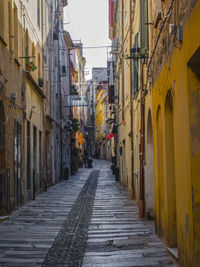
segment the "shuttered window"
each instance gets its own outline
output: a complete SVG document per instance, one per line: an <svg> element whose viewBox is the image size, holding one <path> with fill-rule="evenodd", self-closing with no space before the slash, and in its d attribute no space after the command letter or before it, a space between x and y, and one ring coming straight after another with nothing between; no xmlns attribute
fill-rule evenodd
<svg viewBox="0 0 200 267"><path fill-rule="evenodd" d="M148 50L149 46L149 39L148 22L148 0L140 0L140 44L141 52L144 53Z"/></svg>
<svg viewBox="0 0 200 267"><path fill-rule="evenodd" d="M37 0L37 23L40 30L40 4L41 6L40 0Z"/></svg>
<svg viewBox="0 0 200 267"><path fill-rule="evenodd" d="M114 102L114 85L110 85L108 88L108 96L109 104L113 104Z"/></svg>
<svg viewBox="0 0 200 267"><path fill-rule="evenodd" d="M133 94L134 98L136 94L137 93L139 85L138 87L138 59L134 58L133 61ZM135 38L133 48L137 49L136 50L137 52L138 44L138 34L139 36L138 32L135 36Z"/></svg>

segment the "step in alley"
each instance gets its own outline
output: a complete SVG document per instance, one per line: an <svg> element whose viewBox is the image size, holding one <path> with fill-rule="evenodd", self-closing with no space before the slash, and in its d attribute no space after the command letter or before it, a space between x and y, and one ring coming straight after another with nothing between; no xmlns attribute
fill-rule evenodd
<svg viewBox="0 0 200 267"><path fill-rule="evenodd" d="M13 266L17 267L30 266L67 266L71 267L78 266L90 267L95 266L115 267L132 266L177 266L168 255L166 248L160 239L155 235L153 227L145 221L138 218L138 214L137 207L134 202L129 200L129 196L125 189L116 182L111 172L109 163L105 161L95 161L94 168L90 169L83 168L75 175L70 177L69 180L62 182L54 186L44 193L15 212L5 221L0 224L0 266Z"/></svg>

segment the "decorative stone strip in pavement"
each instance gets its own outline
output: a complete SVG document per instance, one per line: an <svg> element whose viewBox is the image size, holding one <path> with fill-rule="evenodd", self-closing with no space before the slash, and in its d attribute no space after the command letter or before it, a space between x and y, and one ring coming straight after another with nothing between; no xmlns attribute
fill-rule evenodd
<svg viewBox="0 0 200 267"><path fill-rule="evenodd" d="M92 213L93 204L99 175L99 170L92 171L74 204L73 204L72 208L62 226L57 236L48 252L42 265L43 267L52 266L62 266L77 267L82 265L83 255L84 257L85 247L87 242L87 238L88 230Z"/></svg>

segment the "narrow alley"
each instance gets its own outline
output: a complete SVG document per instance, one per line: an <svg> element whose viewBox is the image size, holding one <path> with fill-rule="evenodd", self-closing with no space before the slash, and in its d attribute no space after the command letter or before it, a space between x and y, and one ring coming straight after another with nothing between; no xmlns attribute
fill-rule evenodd
<svg viewBox="0 0 200 267"><path fill-rule="evenodd" d="M93 267L159 266L200 267L200 33L200 0L0 0L0 266L9 267L63 267Z"/></svg>
<svg viewBox="0 0 200 267"><path fill-rule="evenodd" d="M158 238L154 232L153 226L148 222L138 218L138 210L135 202L130 200L127 191L116 181L114 176L111 171L109 162L100 160L95 160L93 169L85 168L81 168L78 173L67 180L55 185L39 196L13 213L8 219L0 223L0 266L4 266L9 267L14 266L18 267L29 266L66 266L70 267L81 266L87 267L98 266L110 267L141 266L176 266L168 255L167 250L162 241Z"/></svg>

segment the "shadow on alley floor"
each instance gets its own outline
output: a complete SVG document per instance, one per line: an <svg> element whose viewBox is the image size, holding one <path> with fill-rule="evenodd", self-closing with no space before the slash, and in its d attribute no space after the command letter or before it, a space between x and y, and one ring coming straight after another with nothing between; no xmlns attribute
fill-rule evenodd
<svg viewBox="0 0 200 267"><path fill-rule="evenodd" d="M129 195L124 188L119 185L115 180L110 168L110 163L106 161L95 160L93 169L81 168L76 175L70 176L69 180L57 184L44 193L15 212L5 221L0 224L0 266L4 266L8 267L13 266L21 267L26 266L82 266L86 267L99 266L111 267L140 266L177 266L168 255L166 248L160 239L156 236L152 227L145 221L139 219L138 214L137 207L134 202L129 200Z"/></svg>

